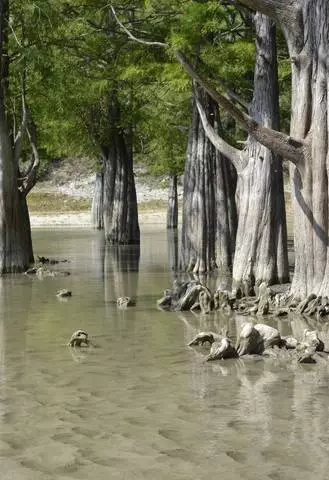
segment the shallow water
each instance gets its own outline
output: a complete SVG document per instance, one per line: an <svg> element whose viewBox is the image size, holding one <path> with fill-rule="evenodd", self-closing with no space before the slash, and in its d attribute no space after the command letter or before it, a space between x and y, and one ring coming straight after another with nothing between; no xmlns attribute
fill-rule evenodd
<svg viewBox="0 0 329 480"><path fill-rule="evenodd" d="M227 326L233 337L242 320L218 315L206 317L158 311L154 306L162 291L172 283L172 272L168 265L168 248L166 232L147 232L143 234L139 267L132 248L105 248L98 233L68 229L63 231L39 230L34 232L35 251L40 255L69 259L69 263L60 264L57 268L71 271L70 277L39 279L22 275L0 279L0 480L146 479L183 480L218 478L231 480L328 478L329 460L329 371L327 365L300 366L271 359L250 358L204 364L204 350L187 348L186 344L198 330ZM69 350L65 344L78 327L88 331L97 347L84 351ZM137 294L138 306L119 312L114 302L117 296ZM286 321L271 324L278 327L283 334L293 332L300 335L305 325L297 319L291 324ZM60 288L72 289L73 297L65 301L58 300L54 293Z"/></svg>

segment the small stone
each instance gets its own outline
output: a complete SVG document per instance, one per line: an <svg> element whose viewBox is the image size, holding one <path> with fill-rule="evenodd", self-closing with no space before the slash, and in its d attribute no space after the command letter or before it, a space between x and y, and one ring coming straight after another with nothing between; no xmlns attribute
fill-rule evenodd
<svg viewBox="0 0 329 480"><path fill-rule="evenodd" d="M57 290L56 296L59 297L70 297L72 296L72 292L66 289L62 289L58 291Z"/></svg>
<svg viewBox="0 0 329 480"><path fill-rule="evenodd" d="M70 340L68 344L68 346L75 347L87 346L91 343L90 342L88 338L88 334L86 331L82 330L76 330L72 335Z"/></svg>

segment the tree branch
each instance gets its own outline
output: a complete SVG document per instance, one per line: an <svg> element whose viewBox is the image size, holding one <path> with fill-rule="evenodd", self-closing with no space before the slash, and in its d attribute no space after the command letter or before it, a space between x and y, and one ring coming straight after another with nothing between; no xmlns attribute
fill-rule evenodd
<svg viewBox="0 0 329 480"><path fill-rule="evenodd" d="M207 137L213 145L219 152L230 160L236 169L238 173L244 169L245 163L243 160L243 152L237 149L230 145L224 140L220 136L215 130L208 120L206 113L203 107L201 97L199 93L197 88L195 88L195 97L196 103L202 124Z"/></svg>
<svg viewBox="0 0 329 480"><path fill-rule="evenodd" d="M26 131L29 139L32 152L32 160L28 168L25 176L18 179L19 185L18 187L25 197L29 193L34 186L36 182L37 176L37 172L40 164L40 160L38 152L36 145L36 135L35 126L32 122L31 132L27 126Z"/></svg>
<svg viewBox="0 0 329 480"><path fill-rule="evenodd" d="M114 7L110 4L109 6L115 19L120 26L125 32L128 36L130 38L136 42L146 45L151 46L155 46L168 47L168 44L162 42L152 41L148 41L140 39L134 36L123 24L118 18L115 11Z"/></svg>
<svg viewBox="0 0 329 480"><path fill-rule="evenodd" d="M20 127L15 137L13 150L14 148L14 160L17 166L22 152L23 143L23 140L27 125L28 115L25 98L25 94L23 91L22 96L22 119Z"/></svg>
<svg viewBox="0 0 329 480"><path fill-rule="evenodd" d="M216 102L230 114L231 114L244 130L265 146L279 155L295 164L300 164L304 157L304 144L301 140L294 139L283 133L260 125L249 116L211 86L209 82L202 78L181 52L177 51L176 57L190 77L198 83Z"/></svg>
<svg viewBox="0 0 329 480"><path fill-rule="evenodd" d="M292 138L281 132L263 126L259 124L246 113L242 111L227 98L216 90L212 86L209 82L201 77L192 65L186 58L183 53L178 50L175 55L177 60L183 67L191 79L195 80L213 99L220 106L233 116L243 129L263 145L279 155L297 165L301 165L304 159L304 145L303 141ZM255 9L259 5L264 9L272 8L272 14L276 8L284 10L284 6L291 6L295 14L296 6L292 0L241 0L240 3L251 7L252 4ZM139 43L164 47L169 47L167 43L145 41L137 38L120 22L112 5L108 4L116 21L132 40Z"/></svg>
<svg viewBox="0 0 329 480"><path fill-rule="evenodd" d="M295 20L296 16L297 8L297 2L294 0L238 0L234 3L237 3L249 7L250 9L259 11L276 20L280 21L280 23L285 23L290 20Z"/></svg>

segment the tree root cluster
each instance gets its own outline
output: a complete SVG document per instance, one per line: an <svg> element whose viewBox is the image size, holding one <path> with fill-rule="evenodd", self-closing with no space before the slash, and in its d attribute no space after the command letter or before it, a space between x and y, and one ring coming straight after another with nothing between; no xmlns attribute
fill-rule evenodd
<svg viewBox="0 0 329 480"><path fill-rule="evenodd" d="M68 260L64 259L52 259L41 256L42 257L38 256L38 261L24 272L27 275L36 275L40 279L47 277L53 277L66 276L70 275L70 272L64 271L54 270L47 267L46 265L56 265L60 263L68 263Z"/></svg>
<svg viewBox="0 0 329 480"><path fill-rule="evenodd" d="M305 329L303 333L303 338L301 342L292 337L285 337L281 336L278 330L270 326L263 324L258 324L254 325L248 322L244 324L239 335L235 347L226 333L220 334L212 332L199 332L188 345L191 346L198 346L208 342L211 346L210 351L206 358L206 361L221 360L231 358L237 358L246 355L265 355L273 357L280 357L280 350L290 351L294 351L294 356L298 363L316 363L324 359L328 361L328 355L324 350L324 343L319 339L318 332Z"/></svg>
<svg viewBox="0 0 329 480"><path fill-rule="evenodd" d="M179 311L187 310L198 311L204 314L210 313L213 310L222 310L227 312L234 311L241 314L263 316L268 315L281 316L285 316L292 312L305 315L312 317L321 318L329 316L329 298L318 296L312 294L303 300L295 298L288 293L280 294L265 284L255 287L255 296L243 296L242 290L238 288L233 293L227 290L223 290L217 289L212 295L211 291L197 280L182 282L175 280L172 289L164 291L164 295L157 303L158 307L168 310Z"/></svg>

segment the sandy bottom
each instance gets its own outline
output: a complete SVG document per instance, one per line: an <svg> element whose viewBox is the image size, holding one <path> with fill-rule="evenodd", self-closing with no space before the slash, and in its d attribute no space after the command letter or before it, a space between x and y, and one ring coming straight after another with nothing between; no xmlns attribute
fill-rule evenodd
<svg viewBox="0 0 329 480"><path fill-rule="evenodd" d="M72 212L62 213L40 214L31 214L30 218L32 228L43 227L61 227L65 226L70 227L91 227L91 216L89 211L87 212ZM165 226L166 216L166 211L148 211L139 213L139 220L141 224L161 224Z"/></svg>

